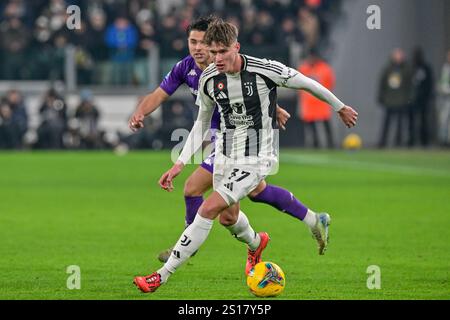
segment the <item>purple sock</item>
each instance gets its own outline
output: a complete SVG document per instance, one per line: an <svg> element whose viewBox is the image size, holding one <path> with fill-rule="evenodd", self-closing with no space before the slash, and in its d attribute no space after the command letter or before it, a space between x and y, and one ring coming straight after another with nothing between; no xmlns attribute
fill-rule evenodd
<svg viewBox="0 0 450 320"><path fill-rule="evenodd" d="M186 226L190 225L194 220L199 208L203 202L203 197L201 196L196 196L192 197L190 196L185 196L186 213L185 218Z"/></svg>
<svg viewBox="0 0 450 320"><path fill-rule="evenodd" d="M274 207L283 212L287 213L296 218L302 220L305 218L308 208L303 205L299 200L295 198L291 192L280 187L271 185L267 185L266 188L255 197L249 199L255 202L260 202L268 204Z"/></svg>

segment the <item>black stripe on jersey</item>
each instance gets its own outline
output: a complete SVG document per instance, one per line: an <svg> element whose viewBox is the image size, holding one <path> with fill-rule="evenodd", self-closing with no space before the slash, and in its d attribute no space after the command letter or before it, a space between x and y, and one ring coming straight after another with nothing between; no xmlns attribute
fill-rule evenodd
<svg viewBox="0 0 450 320"><path fill-rule="evenodd" d="M278 69L273 68L262 65L251 63L253 62L249 62L248 65L249 66L262 69L266 70L271 71L279 75L282 75L282 72L278 71Z"/></svg>
<svg viewBox="0 0 450 320"><path fill-rule="evenodd" d="M241 55L242 58L244 62L243 70L246 70L248 61L248 57L244 55Z"/></svg>
<svg viewBox="0 0 450 320"><path fill-rule="evenodd" d="M208 84L207 84L209 80L210 80L212 79L207 79L204 83L203 87L203 91L205 95L209 97L212 101L215 101L214 97L211 97L208 91Z"/></svg>
<svg viewBox="0 0 450 320"><path fill-rule="evenodd" d="M205 70L202 74L202 77L206 77L212 74L217 71L216 67L212 67L212 68L208 70L208 68L206 69Z"/></svg>
<svg viewBox="0 0 450 320"><path fill-rule="evenodd" d="M283 69L282 67L272 63L268 63L268 64L261 61L256 60L251 58L248 58L248 64L251 64L260 66L264 67L273 68L273 69L278 71L281 72L283 71Z"/></svg>
<svg viewBox="0 0 450 320"><path fill-rule="evenodd" d="M272 119L272 128L277 128L276 116L277 98L277 86L271 79L264 75L258 73L258 74L265 82L267 86L270 90L269 97L269 108L268 113L270 118L271 117Z"/></svg>
<svg viewBox="0 0 450 320"><path fill-rule="evenodd" d="M259 97L257 85L256 73L249 72L245 70L241 72L241 84L243 100L246 110L246 114L252 116L253 126L249 126L249 128L258 129L262 129L262 114L260 97Z"/></svg>
<svg viewBox="0 0 450 320"><path fill-rule="evenodd" d="M258 155L260 149L260 145L259 132L262 127L262 110L261 103L258 91L257 84L256 73L249 72L245 70L241 72L241 82L242 94L247 116L252 116L253 125L249 126L247 130L247 136L245 148L245 156L254 155Z"/></svg>
<svg viewBox="0 0 450 320"><path fill-rule="evenodd" d="M227 78L225 74L219 74L213 77L214 82L213 85L213 89L215 100L220 107L223 118L225 122L225 132L223 132L223 154L228 157L231 153L231 143L233 142L234 132L236 127L230 123L230 119L229 117L233 112L230 104L228 88ZM223 89L219 89L219 83L220 87Z"/></svg>
<svg viewBox="0 0 450 320"><path fill-rule="evenodd" d="M258 155L260 151L261 144L260 137L261 132L259 130L251 129L247 129L247 135L245 147L245 156L258 156Z"/></svg>

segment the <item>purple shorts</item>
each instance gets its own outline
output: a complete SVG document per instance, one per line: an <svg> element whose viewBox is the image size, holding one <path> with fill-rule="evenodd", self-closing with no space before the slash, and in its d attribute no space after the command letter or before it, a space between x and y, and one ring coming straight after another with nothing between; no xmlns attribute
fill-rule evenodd
<svg viewBox="0 0 450 320"><path fill-rule="evenodd" d="M202 162L200 166L208 171L212 174L213 174L214 168L215 148L214 147L210 155ZM217 139L216 132L216 130L218 129L210 129L213 130L211 141L214 145Z"/></svg>
<svg viewBox="0 0 450 320"><path fill-rule="evenodd" d="M214 165L215 151L213 150L209 156L202 162L200 166L208 171L212 174L213 174L214 169Z"/></svg>

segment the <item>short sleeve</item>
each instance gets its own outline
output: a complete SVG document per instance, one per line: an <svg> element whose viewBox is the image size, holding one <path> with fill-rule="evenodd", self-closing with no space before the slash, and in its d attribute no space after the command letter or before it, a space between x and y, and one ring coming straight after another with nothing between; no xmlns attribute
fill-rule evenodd
<svg viewBox="0 0 450 320"><path fill-rule="evenodd" d="M168 95L172 95L185 81L183 74L184 65L183 60L179 61L165 77L161 83L160 88L164 90Z"/></svg>
<svg viewBox="0 0 450 320"><path fill-rule="evenodd" d="M214 101L211 97L208 92L208 80L203 78L200 78L199 84L199 88L197 97L196 101L196 105L200 107L203 106L208 108L212 108L216 105Z"/></svg>

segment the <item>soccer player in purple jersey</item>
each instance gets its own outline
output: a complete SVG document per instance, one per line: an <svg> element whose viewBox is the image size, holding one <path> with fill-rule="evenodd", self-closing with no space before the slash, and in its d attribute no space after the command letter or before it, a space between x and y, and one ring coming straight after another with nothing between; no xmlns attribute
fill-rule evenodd
<svg viewBox="0 0 450 320"><path fill-rule="evenodd" d="M143 127L143 118L155 110L175 92L183 83L188 86L192 95L196 98L198 91L199 80L203 71L210 64L209 53L203 42L203 38L211 19L200 19L189 26L187 31L190 56L186 57L175 65L172 70L165 78L157 89L143 99L129 121L129 127L134 131ZM309 225L317 220L315 214L307 208L287 190L280 187L268 184L263 180L248 196L251 201L265 203L302 221ZM203 194L212 188L213 178L214 152L191 174L185 183L184 194L186 209L185 221L186 227L192 223L203 201ZM257 246L248 252L249 266L259 262L261 252L267 244L269 238L266 233L255 233ZM285 110L277 106L277 123L282 129L290 116ZM211 121L211 129L219 129L220 115L216 106ZM172 247L160 253L158 257L161 262L166 262L172 252ZM323 254L325 247L324 242L313 233L319 245L319 253ZM225 226L230 226L236 222L226 220L227 215L222 215L221 223ZM245 214L241 212L242 223L248 224Z"/></svg>

